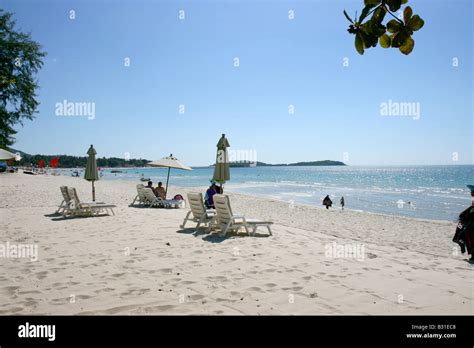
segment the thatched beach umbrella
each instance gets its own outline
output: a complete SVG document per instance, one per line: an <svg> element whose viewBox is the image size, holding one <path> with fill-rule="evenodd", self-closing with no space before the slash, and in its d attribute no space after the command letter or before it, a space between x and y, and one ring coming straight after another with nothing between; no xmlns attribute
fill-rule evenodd
<svg viewBox="0 0 474 348"><path fill-rule="evenodd" d="M170 173L170 169L173 168L177 169L190 171L192 168L182 163L176 158L171 154L170 155L170 156L162 158L162 159L154 161L148 163L149 166L168 168L168 172L167 177L165 192L165 200L166 198L167 191L168 189L168 185Z"/></svg>
<svg viewBox="0 0 474 348"><path fill-rule="evenodd" d="M93 145L91 145L87 153L88 157L85 171L84 178L85 179L92 182L92 200L95 201L95 191L94 182L98 180L99 180L99 176L97 168L96 157L95 157L97 153L93 147Z"/></svg>
<svg viewBox="0 0 474 348"><path fill-rule="evenodd" d="M221 184L221 188L224 183L230 179L229 159L228 157L227 148L230 147L229 143L224 134L223 133L217 145L217 152L216 161L215 165L213 178L212 180Z"/></svg>

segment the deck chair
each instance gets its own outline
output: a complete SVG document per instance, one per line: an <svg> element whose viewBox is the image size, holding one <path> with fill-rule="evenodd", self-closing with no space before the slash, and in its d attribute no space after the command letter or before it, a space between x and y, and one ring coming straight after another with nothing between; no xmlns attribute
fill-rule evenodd
<svg viewBox="0 0 474 348"><path fill-rule="evenodd" d="M130 205L132 206L134 205L136 201L138 201L138 205L142 205L145 204L146 201L145 196L143 192L144 187L145 188L143 184L137 184L136 187L137 191L137 195L135 197L133 201Z"/></svg>
<svg viewBox="0 0 474 348"><path fill-rule="evenodd" d="M81 202L77 194L76 189L72 187L68 187L68 194L71 199L71 207L69 215L74 215L78 216L85 215L97 215L104 211L109 215L109 209L114 216L115 214L113 210L116 206L111 204L106 204L102 202Z"/></svg>
<svg viewBox="0 0 474 348"><path fill-rule="evenodd" d="M162 206L162 199L156 197L152 189L148 187L144 187L142 190L143 195L144 199L144 205L151 207L157 206L158 207Z"/></svg>
<svg viewBox="0 0 474 348"><path fill-rule="evenodd" d="M180 207L183 202L182 200L165 200L159 197L156 197L152 189L147 187L145 187L144 189L143 187L143 192L145 201L144 204L150 207L154 207L155 206L160 207L164 207L169 208L173 207L177 208Z"/></svg>
<svg viewBox="0 0 474 348"><path fill-rule="evenodd" d="M71 202L71 198L69 197L68 190L67 186L61 186L60 189L63 199L55 213L58 214L66 214L70 207Z"/></svg>
<svg viewBox="0 0 474 348"><path fill-rule="evenodd" d="M183 222L180 227L184 229L187 222L190 221L197 223L195 228L198 229L201 224L205 224L210 223L214 220L215 216L215 210L207 210L204 205L203 197L201 193L189 193L187 194L189 205L191 210L187 214Z"/></svg>
<svg viewBox="0 0 474 348"><path fill-rule="evenodd" d="M247 219L242 215L233 213L230 205L230 201L228 195L215 194L213 198L216 209L216 218L214 222L221 231L221 236L225 236L228 231L238 232L240 228L244 227L248 235L253 235L254 237L256 231L259 226L264 226L268 228L269 235L273 235L270 226L274 222L251 219Z"/></svg>

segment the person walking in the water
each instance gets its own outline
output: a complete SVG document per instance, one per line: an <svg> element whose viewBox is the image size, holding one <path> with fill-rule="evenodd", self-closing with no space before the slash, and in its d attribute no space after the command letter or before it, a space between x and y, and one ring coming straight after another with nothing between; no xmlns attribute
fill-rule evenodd
<svg viewBox="0 0 474 348"><path fill-rule="evenodd" d="M345 201L343 195L340 200L340 205L341 203L342 210L344 210Z"/></svg>
<svg viewBox="0 0 474 348"><path fill-rule="evenodd" d="M327 195L323 200L322 204L326 206L326 209L330 209L328 208L332 206L332 201L329 197L329 195Z"/></svg>

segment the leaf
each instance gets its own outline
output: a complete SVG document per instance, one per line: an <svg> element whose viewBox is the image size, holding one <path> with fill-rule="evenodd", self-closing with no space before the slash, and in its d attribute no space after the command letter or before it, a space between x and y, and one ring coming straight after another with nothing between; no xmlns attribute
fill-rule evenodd
<svg viewBox="0 0 474 348"><path fill-rule="evenodd" d="M354 23L352 19L350 17L345 10L343 12L345 16L348 20L349 21L353 24Z"/></svg>
<svg viewBox="0 0 474 348"><path fill-rule="evenodd" d="M385 34L381 36L379 40L380 42L381 47L385 48L389 48L391 44L391 38L386 34Z"/></svg>
<svg viewBox="0 0 474 348"><path fill-rule="evenodd" d="M399 49L403 54L407 55L411 53L413 51L415 43L413 39L410 37L408 37L404 45L399 48Z"/></svg>
<svg viewBox="0 0 474 348"><path fill-rule="evenodd" d="M387 30L391 33L396 33L400 31L402 27L402 26L398 20L392 19L387 24Z"/></svg>
<svg viewBox="0 0 474 348"><path fill-rule="evenodd" d="M413 14L413 12L410 6L407 6L404 10L404 22L407 23L408 23L411 18Z"/></svg>
<svg viewBox="0 0 474 348"><path fill-rule="evenodd" d="M374 22L378 24L381 24L387 12L385 7L381 6L382 7L379 7L375 10L371 19Z"/></svg>
<svg viewBox="0 0 474 348"><path fill-rule="evenodd" d="M400 9L402 2L402 0L387 0L386 3L388 4L391 11L394 12L398 11Z"/></svg>
<svg viewBox="0 0 474 348"><path fill-rule="evenodd" d="M397 48L405 45L407 40L410 36L406 33L402 31L403 32L399 32L396 34L395 35L392 40L392 47L397 47Z"/></svg>
<svg viewBox="0 0 474 348"><path fill-rule="evenodd" d="M408 1L409 0L402 0L402 4L406 4Z"/></svg>
<svg viewBox="0 0 474 348"><path fill-rule="evenodd" d="M361 13L361 14L358 21L360 23L364 22L363 21L367 16L370 11L373 7L373 5L369 5L365 6Z"/></svg>
<svg viewBox="0 0 474 348"><path fill-rule="evenodd" d="M355 47L357 51L360 55L363 55L364 53L364 44L360 33L359 32L356 34L355 41Z"/></svg>
<svg viewBox="0 0 474 348"><path fill-rule="evenodd" d="M364 0L364 4L365 6L372 5L373 7L379 4L380 4L381 0Z"/></svg>
<svg viewBox="0 0 474 348"><path fill-rule="evenodd" d="M424 25L424 20L422 19L417 15L416 15L412 17L408 23L408 28L413 31L417 31L423 27Z"/></svg>

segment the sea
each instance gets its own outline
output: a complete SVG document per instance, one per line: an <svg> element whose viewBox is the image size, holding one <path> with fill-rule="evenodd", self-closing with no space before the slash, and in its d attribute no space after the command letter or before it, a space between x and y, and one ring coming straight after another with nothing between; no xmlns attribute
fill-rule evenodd
<svg viewBox="0 0 474 348"><path fill-rule="evenodd" d="M385 166L381 167L351 166L329 166L325 167L305 166L288 166L231 168L231 180L224 184L224 192L232 192L270 198L283 201L289 204L302 204L321 207L323 198L328 194L334 203L331 209L340 209L340 199L343 195L345 202L345 209L425 219L455 221L463 210L471 204L472 198L466 184L474 184L474 165L450 165L448 166ZM167 169L149 167L145 168L126 168L102 169L102 180L128 180L140 183L140 178L150 178L155 185L159 181L166 182ZM213 174L213 168L207 167L186 171L171 169L170 185L186 187L200 187L205 193ZM71 170L62 170L64 175L70 175ZM120 173L113 173L112 170L120 170Z"/></svg>

